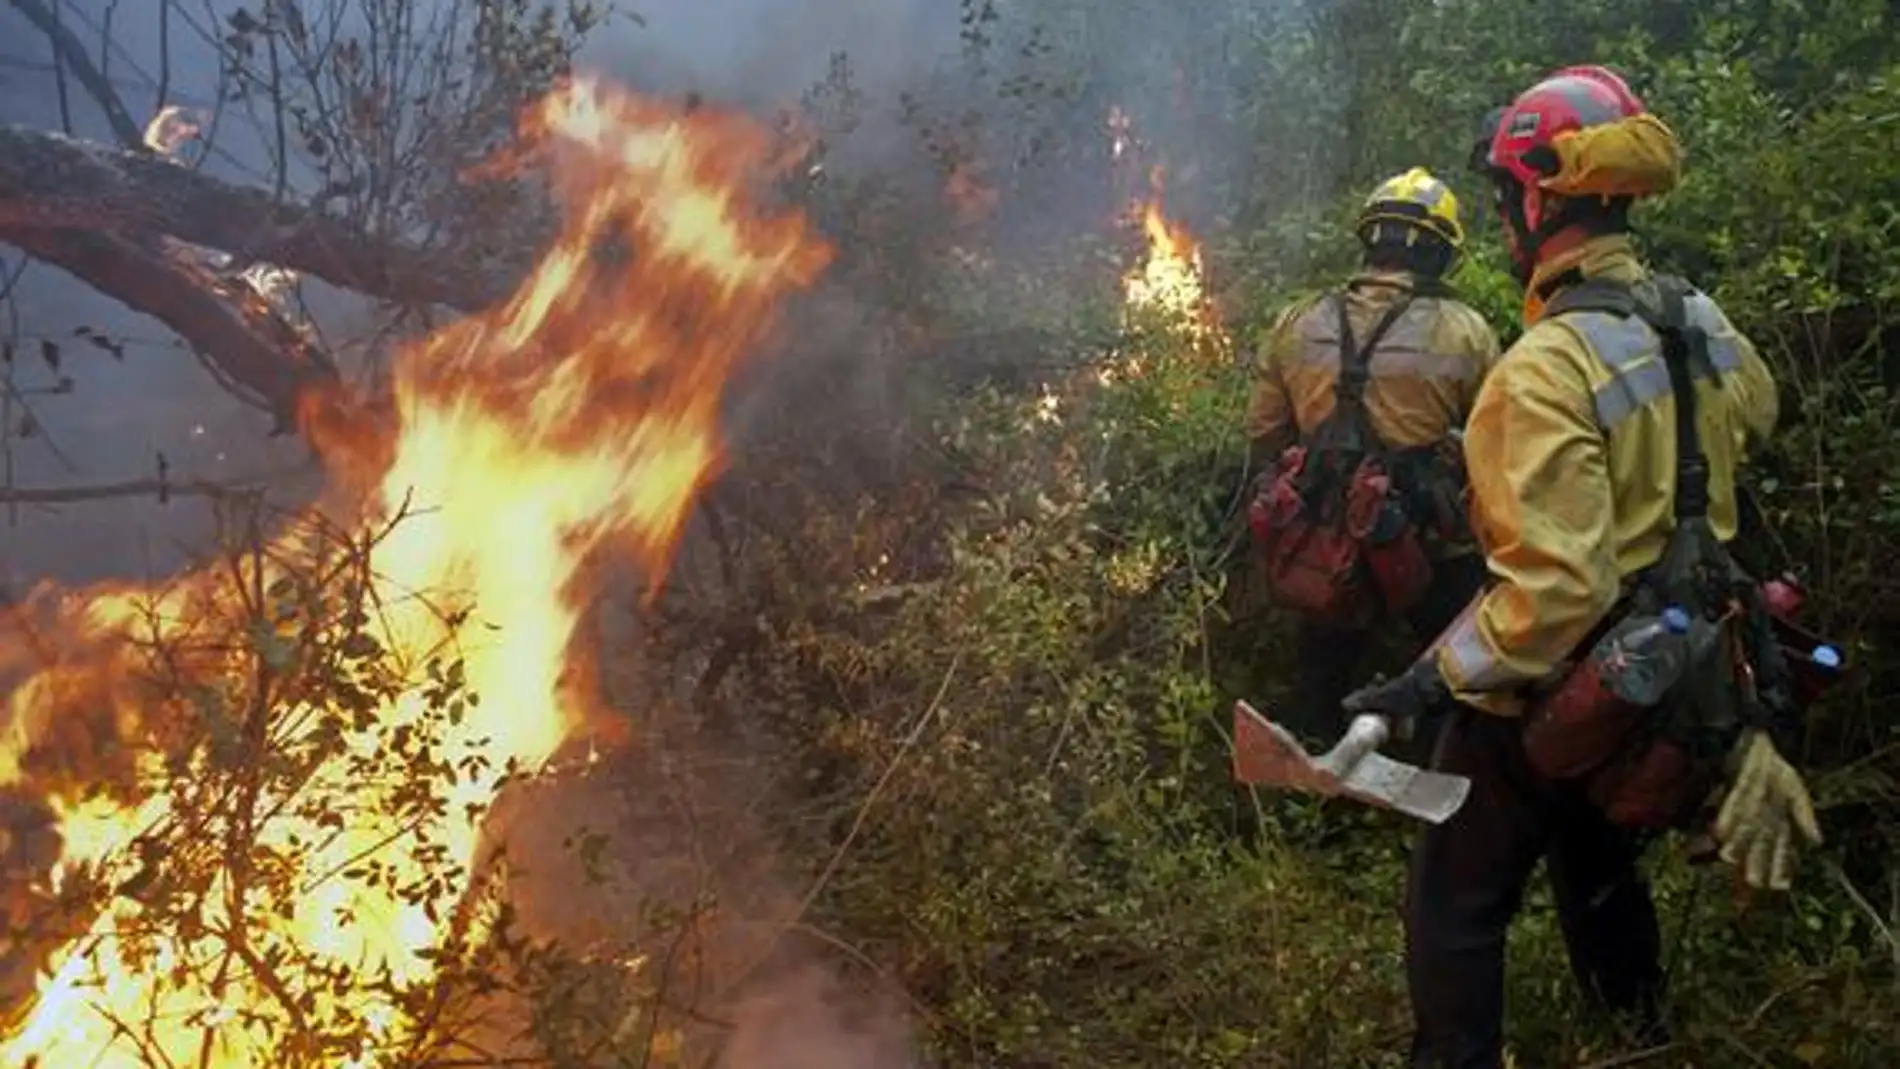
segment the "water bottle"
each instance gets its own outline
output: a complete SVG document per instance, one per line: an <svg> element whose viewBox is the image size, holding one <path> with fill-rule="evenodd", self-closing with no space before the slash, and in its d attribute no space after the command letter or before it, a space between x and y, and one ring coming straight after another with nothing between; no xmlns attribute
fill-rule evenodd
<svg viewBox="0 0 1900 1069"><path fill-rule="evenodd" d="M1592 771L1611 757L1641 718L1649 713L1681 678L1691 658L1690 639L1692 621L1687 611L1672 605L1657 615L1632 615L1609 630L1553 691L1530 712L1523 738L1527 756L1537 772L1551 779L1573 779Z"/></svg>
<svg viewBox="0 0 1900 1069"><path fill-rule="evenodd" d="M1602 683L1623 702L1646 709L1655 707L1682 676L1689 662L1691 621L1689 614L1678 606L1670 606L1656 619L1622 636L1612 632L1610 645L1598 665L1598 674ZM1713 631L1704 628L1700 638L1707 639Z"/></svg>

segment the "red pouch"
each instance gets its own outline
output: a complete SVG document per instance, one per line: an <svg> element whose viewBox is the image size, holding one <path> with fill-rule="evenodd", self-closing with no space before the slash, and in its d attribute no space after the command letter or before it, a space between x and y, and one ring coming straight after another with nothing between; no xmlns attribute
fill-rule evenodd
<svg viewBox="0 0 1900 1069"><path fill-rule="evenodd" d="M1403 613L1419 602L1434 574L1416 528L1392 494L1389 478L1368 460L1355 473L1348 499L1348 532L1361 544L1373 581L1386 607L1394 613Z"/></svg>
<svg viewBox="0 0 1900 1069"><path fill-rule="evenodd" d="M1371 621L1373 602L1369 599L1361 547L1343 523L1317 524L1304 503L1298 482L1306 460L1303 449L1291 448L1279 468L1251 504L1249 520L1270 591L1277 602L1317 620L1344 628L1357 628Z"/></svg>

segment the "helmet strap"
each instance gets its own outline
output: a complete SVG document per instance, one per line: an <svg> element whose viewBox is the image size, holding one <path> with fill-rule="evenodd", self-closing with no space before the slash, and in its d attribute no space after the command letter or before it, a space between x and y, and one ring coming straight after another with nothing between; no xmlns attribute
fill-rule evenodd
<svg viewBox="0 0 1900 1069"><path fill-rule="evenodd" d="M1558 234L1574 226L1582 226L1594 230L1604 216L1588 200L1566 196L1555 211L1541 212L1538 224L1533 228L1527 221L1526 201L1530 192L1513 177L1501 174L1494 177L1501 191L1506 224L1511 228L1516 239L1511 267L1513 276L1521 286L1529 286L1543 246Z"/></svg>
<svg viewBox="0 0 1900 1069"><path fill-rule="evenodd" d="M1507 172L1495 169L1492 174L1505 224L1510 230L1514 239L1510 254L1510 272L1521 288L1529 285L1543 237L1528 225L1525 210L1525 199L1528 194L1524 186Z"/></svg>

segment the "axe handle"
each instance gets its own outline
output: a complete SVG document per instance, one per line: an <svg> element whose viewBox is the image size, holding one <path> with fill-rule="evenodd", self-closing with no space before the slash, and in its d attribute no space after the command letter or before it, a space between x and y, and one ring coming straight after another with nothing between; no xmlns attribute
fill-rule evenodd
<svg viewBox="0 0 1900 1069"><path fill-rule="evenodd" d="M1391 728L1387 718L1371 714L1361 714L1352 721L1346 733L1321 762L1337 774L1343 776L1366 755L1377 750L1389 740Z"/></svg>

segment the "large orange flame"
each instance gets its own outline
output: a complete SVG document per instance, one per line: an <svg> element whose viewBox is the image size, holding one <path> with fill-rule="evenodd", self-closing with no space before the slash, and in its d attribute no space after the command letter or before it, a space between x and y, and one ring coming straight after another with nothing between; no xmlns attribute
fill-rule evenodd
<svg viewBox="0 0 1900 1069"><path fill-rule="evenodd" d="M665 567L699 488L718 469L721 395L740 363L756 350L786 292L813 282L831 255L798 215L769 216L751 207L750 185L776 167L770 134L746 120L701 108L688 116L583 79L550 95L524 118L521 158L541 165L565 214L558 237L511 299L411 346L394 366L395 430L370 443L328 440L326 453L354 458L353 481L371 487L361 531L378 533L362 578L387 666L418 666L406 679L362 682L348 703L331 693L259 692L286 635L230 635L239 596L294 599L295 566L318 552L314 521L292 526L249 564L191 574L158 590L110 590L38 604L66 629L36 649L7 643L1 669L33 656L49 663L12 691L0 754L0 790L36 794L58 815L60 880L166 862L147 850L217 746L168 750L166 731L186 719L226 715L274 734L273 751L290 761L328 754L299 775L299 790L248 807L250 855L230 858L205 895L205 931L152 931L136 893L123 893L53 955L28 1009L0 1043L0 1066L379 1066L413 1043L420 1004L460 926L481 927L466 908L482 813L510 770L541 768L598 706L572 671L584 560L619 550L656 573ZM447 805L418 806L395 760L426 728L436 735L427 759L459 768ZM343 999L355 1040L323 1052L286 1045L300 1018ZM150 707L143 680L159 659L203 695L196 709ZM289 961L337 981L331 990L280 990L271 967ZM80 763L71 724L100 724L121 742ZM111 760L130 761L134 790L93 791ZM165 839L179 849L221 849L218 825ZM339 604L315 613L317 630L362 610ZM462 880L423 882L446 858L463 869ZM348 882L335 874L369 866L391 878ZM466 681L466 701L422 671Z"/></svg>

